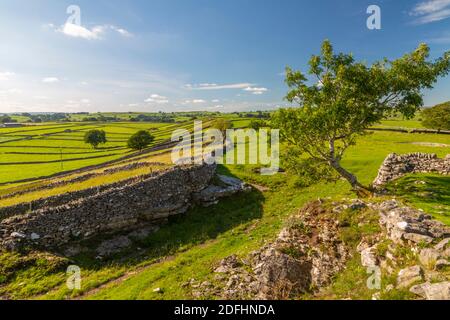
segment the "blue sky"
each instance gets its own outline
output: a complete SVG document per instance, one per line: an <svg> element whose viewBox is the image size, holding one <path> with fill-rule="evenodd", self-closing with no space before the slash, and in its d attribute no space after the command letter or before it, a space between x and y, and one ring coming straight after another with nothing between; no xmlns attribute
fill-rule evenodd
<svg viewBox="0 0 450 320"><path fill-rule="evenodd" d="M183 111L200 110L223 111L270 109L287 104L283 99L287 89L284 83L283 71L287 65L306 71L310 55L318 52L321 42L327 38L331 40L336 50L354 53L355 57L370 62L384 57L395 58L414 49L421 41L430 44L434 58L450 49L450 0L319 0L311 1L263 0L188 0L134 1L112 0L80 1L13 0L0 2L0 112L25 112L52 111L65 112L88 111ZM425 105L450 100L450 77L440 80L432 91L425 92ZM366 26L368 6L373 4L381 7L381 30L369 30ZM77 5L81 10L81 24L77 25L66 12L68 5Z"/></svg>

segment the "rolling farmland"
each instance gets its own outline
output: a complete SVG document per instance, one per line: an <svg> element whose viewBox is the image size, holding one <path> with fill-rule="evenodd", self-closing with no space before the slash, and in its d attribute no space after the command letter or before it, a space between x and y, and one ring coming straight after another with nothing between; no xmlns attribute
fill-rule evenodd
<svg viewBox="0 0 450 320"><path fill-rule="evenodd" d="M89 123L85 124L75 123L38 125L15 128L0 128L0 184L13 183L22 180L48 176L63 171L68 171L88 166L95 165L118 159L134 152L126 146L127 139L134 133L140 130L148 130L155 136L155 140L150 147L170 139L172 131L177 128L189 128L193 125L188 122L180 124L154 123ZM105 130L108 142L95 149L85 143L83 139L86 132L95 129Z"/></svg>

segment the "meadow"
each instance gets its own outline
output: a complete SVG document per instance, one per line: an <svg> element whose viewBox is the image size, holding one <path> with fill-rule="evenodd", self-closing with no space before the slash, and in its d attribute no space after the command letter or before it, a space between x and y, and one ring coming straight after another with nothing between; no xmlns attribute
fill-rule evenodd
<svg viewBox="0 0 450 320"><path fill-rule="evenodd" d="M228 164L219 166L220 173L235 176L257 187L252 192L221 201L213 207L206 208L194 207L185 215L174 217L157 232L138 242L124 252L105 260L97 260L95 251L88 249L69 259L48 252L4 253L0 255L0 297L43 299L187 299L194 298L189 287L181 285L192 280L215 282L212 271L221 259L232 254L242 257L275 238L287 218L308 202L320 198L338 199L355 197L345 181L329 182L319 181L309 186L302 186L298 177L287 172L264 177L254 170L259 165L236 165ZM16 141L9 144L24 143L26 152L37 149L51 152L52 148L43 148L45 141L57 148L54 141L65 141L68 150L82 150L79 152L116 152L103 158L86 160L96 163L124 155L130 151L123 147L125 137L141 128L153 130L159 141L167 140L172 129L192 125L190 121L179 124L120 123L94 124L49 124L24 133L24 128L10 129L9 133L3 132L2 136L17 135L34 135L32 140ZM389 153L406 153L417 152L436 153L440 158L450 153L450 137L445 135L375 131L359 138L356 145L349 149L343 160L343 166L356 174L363 183L368 184L376 177L378 168ZM390 196L396 196L406 203L430 213L437 219L450 225L450 204L449 200L450 178L431 175L409 175L390 185ZM339 276L334 286L325 291L320 298L340 298L370 299L373 293L365 287L366 272L357 262L358 256L350 261L346 272ZM89 180L65 187L27 193L2 200L5 205L118 180L143 173L138 170ZM100 126L116 138L105 146L108 150L91 150L79 141L83 132L94 126ZM82 289L74 291L67 289L65 269L69 263L77 265L82 268ZM58 172L59 162L43 173L27 172L23 165L13 165L25 171L1 175L4 183L22 177ZM169 156L163 150L131 158L123 163L129 163L134 161L169 162ZM34 182L4 186L0 193L5 194L21 188L30 188L44 180L38 180ZM246 127L251 120L231 117L235 127ZM41 136L43 132L64 135L65 140L47 140L48 136ZM364 236L364 232L356 225L349 228L357 239ZM73 162L74 167L86 165L83 160L64 161L64 168ZM405 126L404 119L383 124L393 127ZM408 298L407 293L393 291L391 298ZM93 248L99 239L94 239L82 244L87 248ZM36 161L35 155L23 154L30 161ZM41 164L27 164L35 172ZM394 279L384 279L383 286L393 283ZM25 144L32 142L36 148L27 148ZM66 153L67 159L80 156ZM73 132L60 133L70 127ZM417 180L427 183L416 185ZM415 127L414 122L405 124ZM75 174L63 178L72 178Z"/></svg>

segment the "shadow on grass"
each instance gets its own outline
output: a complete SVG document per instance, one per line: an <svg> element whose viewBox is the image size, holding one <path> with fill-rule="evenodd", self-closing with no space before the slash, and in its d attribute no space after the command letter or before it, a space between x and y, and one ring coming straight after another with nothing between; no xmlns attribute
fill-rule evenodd
<svg viewBox="0 0 450 320"><path fill-rule="evenodd" d="M408 175L390 183L387 187L388 191L392 194L400 197L412 204L420 208L433 215L437 219L447 224L450 224L450 176L443 176L435 174L415 174L411 175Z"/></svg>
<svg viewBox="0 0 450 320"><path fill-rule="evenodd" d="M136 241L133 250L128 250L128 257L124 257L123 253L117 256L109 262L128 263L134 259L134 250L138 247L145 251L145 260L152 259L156 259L173 254L180 251L183 251L192 246L204 243L206 241L214 239L219 235L237 226L262 217L262 205L264 201L264 197L262 193L256 190L249 193L242 193L226 198L220 200L218 204L210 207L193 206L187 213L169 218L168 224L162 226L159 231L150 235L146 238L142 240ZM98 265L99 263L92 251L89 254L77 257L82 259L74 262L84 262L90 265ZM234 176L222 165L218 171L229 176ZM96 242L98 245L100 239L95 239L89 243L89 248Z"/></svg>

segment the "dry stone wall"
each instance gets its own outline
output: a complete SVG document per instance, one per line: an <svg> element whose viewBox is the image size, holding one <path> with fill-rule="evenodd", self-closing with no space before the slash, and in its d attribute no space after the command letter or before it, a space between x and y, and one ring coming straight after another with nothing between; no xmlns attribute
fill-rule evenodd
<svg viewBox="0 0 450 320"><path fill-rule="evenodd" d="M436 173L446 175L450 175L450 154L443 158L438 158L436 154L418 153L399 155L392 153L387 156L379 170L378 175L372 185L377 188L381 187L387 183L409 173Z"/></svg>
<svg viewBox="0 0 450 320"><path fill-rule="evenodd" d="M165 164L157 162L133 162L133 163L104 170L100 172L91 172L84 174L78 176L70 179L60 180L55 181L29 188L10 193L0 196L0 200L14 197L28 193L48 189L69 185L75 183L82 182L96 177L113 174L118 172L129 171L141 168L157 166L164 166Z"/></svg>
<svg viewBox="0 0 450 320"><path fill-rule="evenodd" d="M90 197L97 194L125 186L126 185L131 185L139 181L147 180L152 177L158 176L161 172L156 171L156 172L149 171L147 174L136 176L116 182L93 187L72 192L70 192L54 196L46 197L28 202L24 202L13 205L0 208L0 220L16 215L38 210L47 207L57 207L72 202ZM82 182L79 180L72 180L71 183Z"/></svg>
<svg viewBox="0 0 450 320"><path fill-rule="evenodd" d="M99 190L95 188L76 193L62 195L51 199L43 199L38 209L26 212L26 207L5 208L0 214L0 249L14 249L24 244L31 244L43 247L56 247L74 240L80 240L104 233L137 229L142 226L162 223L170 216L185 212L191 205L195 194L200 192L208 187L215 173L216 166L207 164L194 166L180 166L161 172L157 172L131 180L110 185L104 190Z"/></svg>

